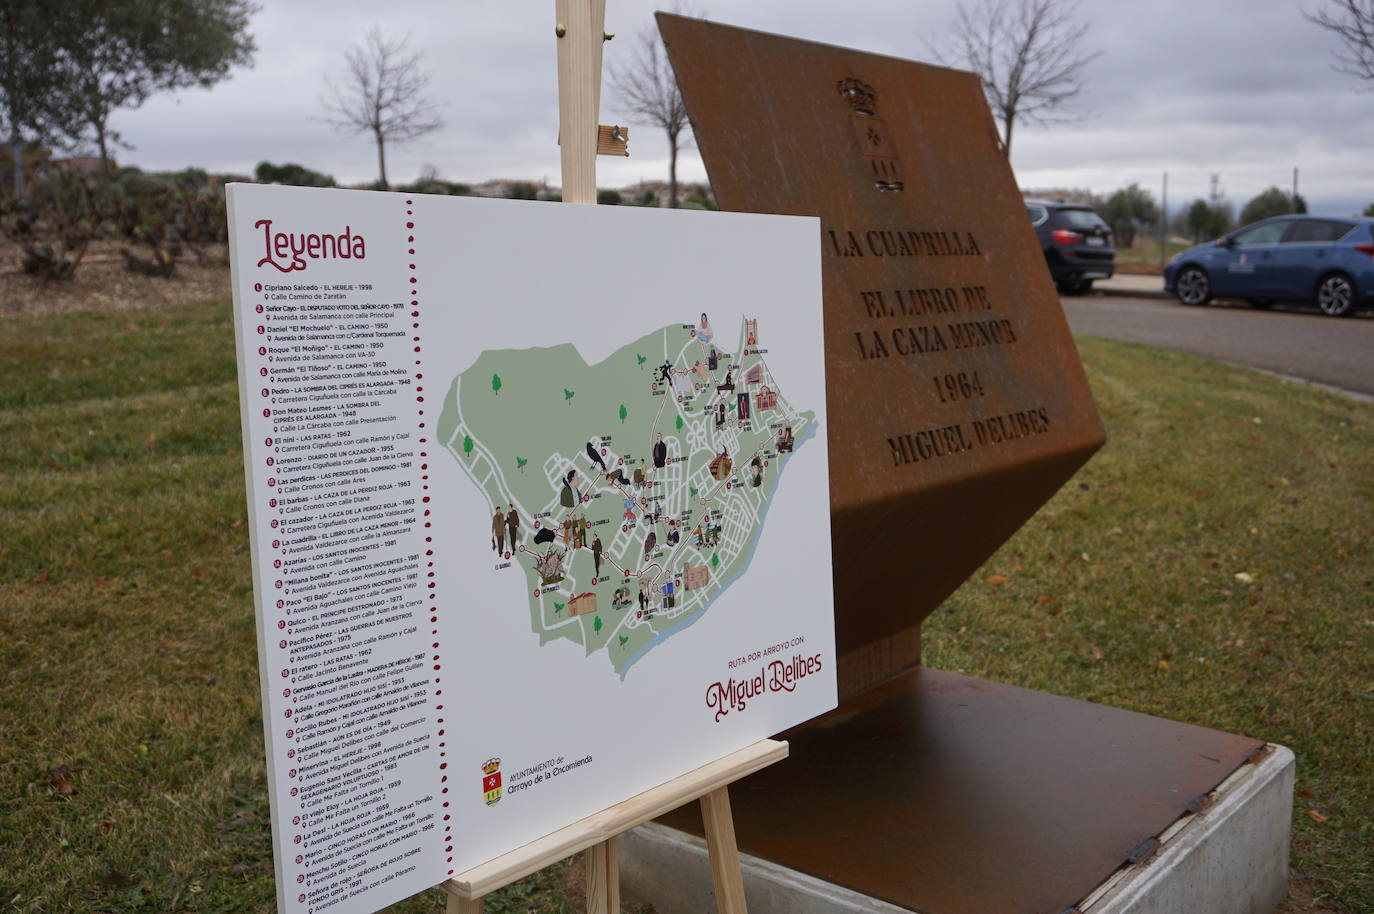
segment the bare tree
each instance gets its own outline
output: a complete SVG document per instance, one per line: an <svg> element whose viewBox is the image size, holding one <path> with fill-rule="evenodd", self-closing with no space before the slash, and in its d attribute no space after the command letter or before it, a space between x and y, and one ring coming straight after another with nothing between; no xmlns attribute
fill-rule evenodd
<svg viewBox="0 0 1374 914"><path fill-rule="evenodd" d="M1343 45L1342 51L1335 54L1337 62L1336 69L1364 80L1374 81L1374 0L1331 0L1330 5L1312 14L1304 13L1306 18L1337 36Z"/></svg>
<svg viewBox="0 0 1374 914"><path fill-rule="evenodd" d="M1075 119L1069 108L1083 87L1083 69L1100 53L1082 50L1089 24L1078 21L1076 2L1066 0L960 0L955 28L955 63L967 67L980 77L994 115L1000 123L1005 154L1010 157L1014 127L1019 123L1045 123ZM946 57L935 49L936 57Z"/></svg>
<svg viewBox="0 0 1374 914"><path fill-rule="evenodd" d="M419 68L423 52L409 50L410 35L398 39L387 36L375 25L362 43L346 51L348 74L342 84L336 84L327 78L321 102L330 115L327 119L338 130L353 133L370 133L376 142L381 190L389 189L386 172L385 146L387 142L403 143L438 129L443 124L436 114L440 105L423 94L430 78Z"/></svg>
<svg viewBox="0 0 1374 914"><path fill-rule="evenodd" d="M688 123L687 112L660 35L656 29L649 27L640 32L630 61L626 65L608 67L610 85L616 94L620 108L629 118L639 118L665 130L669 144L669 206L678 207L677 159L682 143L682 133Z"/></svg>

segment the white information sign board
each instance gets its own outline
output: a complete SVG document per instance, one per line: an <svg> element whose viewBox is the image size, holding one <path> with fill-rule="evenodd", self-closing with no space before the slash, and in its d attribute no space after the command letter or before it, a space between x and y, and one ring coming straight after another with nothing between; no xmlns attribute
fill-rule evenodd
<svg viewBox="0 0 1374 914"><path fill-rule="evenodd" d="M267 755L281 911L306 914L371 912L836 705L818 224L816 219L231 184L228 191L234 300Z"/></svg>

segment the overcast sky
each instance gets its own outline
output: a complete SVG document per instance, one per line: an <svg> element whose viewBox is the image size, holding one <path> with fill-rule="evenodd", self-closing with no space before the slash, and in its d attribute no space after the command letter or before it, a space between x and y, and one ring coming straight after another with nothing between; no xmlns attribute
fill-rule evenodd
<svg viewBox="0 0 1374 914"><path fill-rule="evenodd" d="M1329 0L1155 0L1145 5L1083 0L1078 13L1090 24L1085 46L1102 53L1089 67L1078 123L1017 128L1012 162L1022 188L1083 187L1103 194L1135 180L1159 195L1162 173L1169 172L1169 210L1206 193L1210 174L1219 173L1222 191L1237 207L1269 185L1291 188L1294 165L1313 211L1349 215L1374 201L1374 92L1360 93L1357 79L1332 71L1332 40L1301 14ZM154 171L197 165L211 171L249 174L259 160L299 162L350 184L376 178L375 148L367 137L341 135L322 120L320 97L324 75L342 73L345 49L361 40L373 23L396 34L410 33L431 77L431 93L444 103L442 130L387 153L392 182L412 180L427 163L448 179L474 183L493 177L558 182L554 3L548 0L487 3L422 0L265 0L250 25L258 46L255 65L214 88L152 98L139 110L118 112L111 122L135 148L119 152L120 161ZM801 0L702 0L708 19L907 58L930 59L927 48L950 35L955 0L852 0L824 3ZM646 126L633 131L630 159L598 158L598 183L611 188L667 175L667 147L658 130ZM607 63L627 57L640 33L651 26L654 4L643 0L608 0ZM706 174L693 148L680 158L680 178L701 181ZM629 123L608 90L603 93L601 122Z"/></svg>

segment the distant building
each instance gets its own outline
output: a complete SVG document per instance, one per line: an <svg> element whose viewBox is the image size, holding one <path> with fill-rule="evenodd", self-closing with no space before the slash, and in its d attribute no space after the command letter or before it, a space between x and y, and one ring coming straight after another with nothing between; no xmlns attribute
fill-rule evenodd
<svg viewBox="0 0 1374 914"><path fill-rule="evenodd" d="M760 389L755 398L755 404L760 411L774 409L777 407L777 395L766 385Z"/></svg>
<svg viewBox="0 0 1374 914"><path fill-rule="evenodd" d="M745 324L745 329L746 345L753 346L758 344L758 340L757 319L746 319Z"/></svg>
<svg viewBox="0 0 1374 914"><path fill-rule="evenodd" d="M1063 203L1091 205L1094 199L1091 191L1084 188L1061 188L1029 189L1023 188L1021 191L1023 198Z"/></svg>
<svg viewBox="0 0 1374 914"><path fill-rule="evenodd" d="M748 384L756 384L761 382L763 371L761 363L755 363L746 370L744 376L744 382Z"/></svg>

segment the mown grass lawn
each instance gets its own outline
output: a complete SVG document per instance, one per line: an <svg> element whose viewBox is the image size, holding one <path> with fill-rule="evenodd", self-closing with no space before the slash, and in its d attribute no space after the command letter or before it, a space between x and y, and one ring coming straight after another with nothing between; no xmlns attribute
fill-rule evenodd
<svg viewBox="0 0 1374 914"><path fill-rule="evenodd" d="M272 910L273 888L230 316L226 303L115 313L90 312L0 319L0 844L0 912L212 912ZM1293 866L1338 911L1374 913L1374 407L1232 368L1140 347L1081 340L1082 352L1112 439L1103 452L926 624L926 661L937 666L1248 734L1290 745L1299 755ZM491 900L488 911L574 911L565 868L552 870ZM442 901L433 892L396 906L399 913L437 912Z"/></svg>

